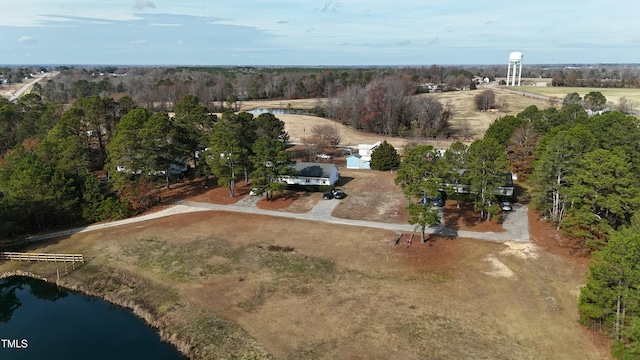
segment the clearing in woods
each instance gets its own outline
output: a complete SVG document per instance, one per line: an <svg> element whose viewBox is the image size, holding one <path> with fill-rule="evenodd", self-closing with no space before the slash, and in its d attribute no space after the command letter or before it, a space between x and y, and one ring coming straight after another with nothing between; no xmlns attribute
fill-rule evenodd
<svg viewBox="0 0 640 360"><path fill-rule="evenodd" d="M498 243L459 238L435 238L421 245L418 237L407 247L408 233L394 246L398 234L392 231L220 211L207 211L177 215L86 233L32 245L29 252L83 253L90 263L63 279L68 285L102 284L97 292L124 302L146 304L159 319L164 331L190 336L199 352L198 358L228 357L230 353L246 355L264 351L282 359L609 359L608 342L579 326L576 304L586 269L586 260L571 258L556 240L554 230L529 210L532 244ZM333 216L396 223L407 222L406 201L393 181L395 174L341 170L348 198L336 207ZM452 101L456 109L454 127L465 121L477 138L496 117L516 113L532 104L545 108L546 102L500 93L509 103L505 113L480 113L469 106L476 92L433 94L443 102ZM247 199L250 184L239 184L239 198L230 200L228 190L216 186L211 181L186 181L161 194L163 200L180 199L226 204ZM255 200L257 207L295 212L308 212L321 198L320 194L288 192L272 201ZM448 202L446 212L455 215L445 219L447 226L474 231L501 231L498 223L477 223L470 206L458 211ZM281 115L294 142L312 125L331 120L294 115ZM0 264L0 272L16 268L46 275L56 271L48 264L5 263ZM340 128L344 144L372 143L385 138ZM299 101L285 101L271 107L306 107ZM267 107L266 102L245 104L243 109ZM396 146L401 147L408 140L388 138ZM307 108L317 102L307 100Z"/></svg>
<svg viewBox="0 0 640 360"><path fill-rule="evenodd" d="M206 211L179 215L82 234L31 246L30 251L68 253L81 253L92 259L86 267L69 275L65 281L79 285L98 274L112 274L104 279L123 277L114 288L104 284L105 292L112 296L136 299L150 306L165 320L165 330L189 334L209 358L228 356L230 351L265 351L280 359L608 359L608 344L579 325L576 304L587 263L568 257L550 235L554 232L531 211L532 244L501 244L464 238L436 238L422 245L416 238L409 248L406 233L397 247L393 244L399 235L391 231L219 211ZM377 179L354 172L344 175L351 180L342 187L362 206L348 210L352 217L380 219L383 208L390 217L379 221L404 221L402 201L387 204L374 198L390 199L400 194L391 173L379 173ZM228 190L208 184L184 182L162 198L185 198L196 201L227 202ZM298 197L294 194L281 201L258 200L258 206L289 211L306 211L320 200L318 194ZM26 270L43 273L45 264L1 263L0 272L18 266ZM131 292L126 288L138 278L146 285ZM246 194L251 185L241 184L239 193ZM482 230L471 222L464 222L469 229ZM340 205L333 215L340 216Z"/></svg>

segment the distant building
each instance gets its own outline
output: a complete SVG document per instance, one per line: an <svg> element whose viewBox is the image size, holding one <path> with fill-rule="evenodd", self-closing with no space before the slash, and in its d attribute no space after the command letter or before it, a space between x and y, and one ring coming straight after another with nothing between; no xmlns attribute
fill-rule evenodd
<svg viewBox="0 0 640 360"><path fill-rule="evenodd" d="M512 197L515 189L513 179L513 172L506 172L502 173L504 177L504 182L502 186L495 186L494 189L497 195ZM471 193L471 186L463 181L456 183L451 182L442 184L442 185L451 189L456 193ZM460 169L456 171L459 173L460 177L464 178L464 175L467 170L465 169Z"/></svg>
<svg viewBox="0 0 640 360"><path fill-rule="evenodd" d="M347 169L370 169L371 155L376 148L381 145L380 140L374 144L359 144L358 149L358 155L351 155L346 158L347 162Z"/></svg>
<svg viewBox="0 0 640 360"><path fill-rule="evenodd" d="M366 159L363 158L363 156L357 154L355 155L351 155L346 158L346 161L347 169L370 169L370 158Z"/></svg>

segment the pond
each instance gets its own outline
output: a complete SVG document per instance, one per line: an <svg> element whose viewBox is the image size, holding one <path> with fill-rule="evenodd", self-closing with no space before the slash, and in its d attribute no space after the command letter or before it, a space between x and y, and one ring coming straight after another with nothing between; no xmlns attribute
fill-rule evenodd
<svg viewBox="0 0 640 360"><path fill-rule="evenodd" d="M170 344L162 342L158 334L130 311L111 304L99 298L89 296L60 288L53 284L26 277L11 277L0 280L0 359L170 359L187 359Z"/></svg>
<svg viewBox="0 0 640 360"><path fill-rule="evenodd" d="M275 115L282 114L306 115L316 116L316 115L303 110L299 110L282 108L276 108L272 109L256 109L245 111L253 115L260 115L266 113L270 113Z"/></svg>

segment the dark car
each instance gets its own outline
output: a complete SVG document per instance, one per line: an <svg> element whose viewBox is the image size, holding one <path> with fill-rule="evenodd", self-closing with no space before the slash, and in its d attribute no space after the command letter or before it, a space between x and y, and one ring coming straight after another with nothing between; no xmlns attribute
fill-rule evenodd
<svg viewBox="0 0 640 360"><path fill-rule="evenodd" d="M430 205L438 207L443 207L445 204L445 200L440 196L433 197L435 198L425 197L423 198L420 203L423 206Z"/></svg>
<svg viewBox="0 0 640 360"><path fill-rule="evenodd" d="M347 196L346 195L343 191L337 190L336 189L333 193L333 197L336 199L343 199Z"/></svg>
<svg viewBox="0 0 640 360"><path fill-rule="evenodd" d="M323 199L328 200L333 199L334 197L334 195L332 191L325 191L323 195Z"/></svg>
<svg viewBox="0 0 640 360"><path fill-rule="evenodd" d="M442 197L438 196L436 196L433 200L433 205L439 207L444 207L445 205L445 201Z"/></svg>

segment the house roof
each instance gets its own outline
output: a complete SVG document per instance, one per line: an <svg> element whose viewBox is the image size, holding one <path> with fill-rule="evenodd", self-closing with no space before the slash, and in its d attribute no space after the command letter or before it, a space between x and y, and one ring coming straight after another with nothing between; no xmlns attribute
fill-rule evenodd
<svg viewBox="0 0 640 360"><path fill-rule="evenodd" d="M297 162L292 166L299 174L299 176L310 177L325 178L329 178L336 166L335 164L322 163L302 162Z"/></svg>

